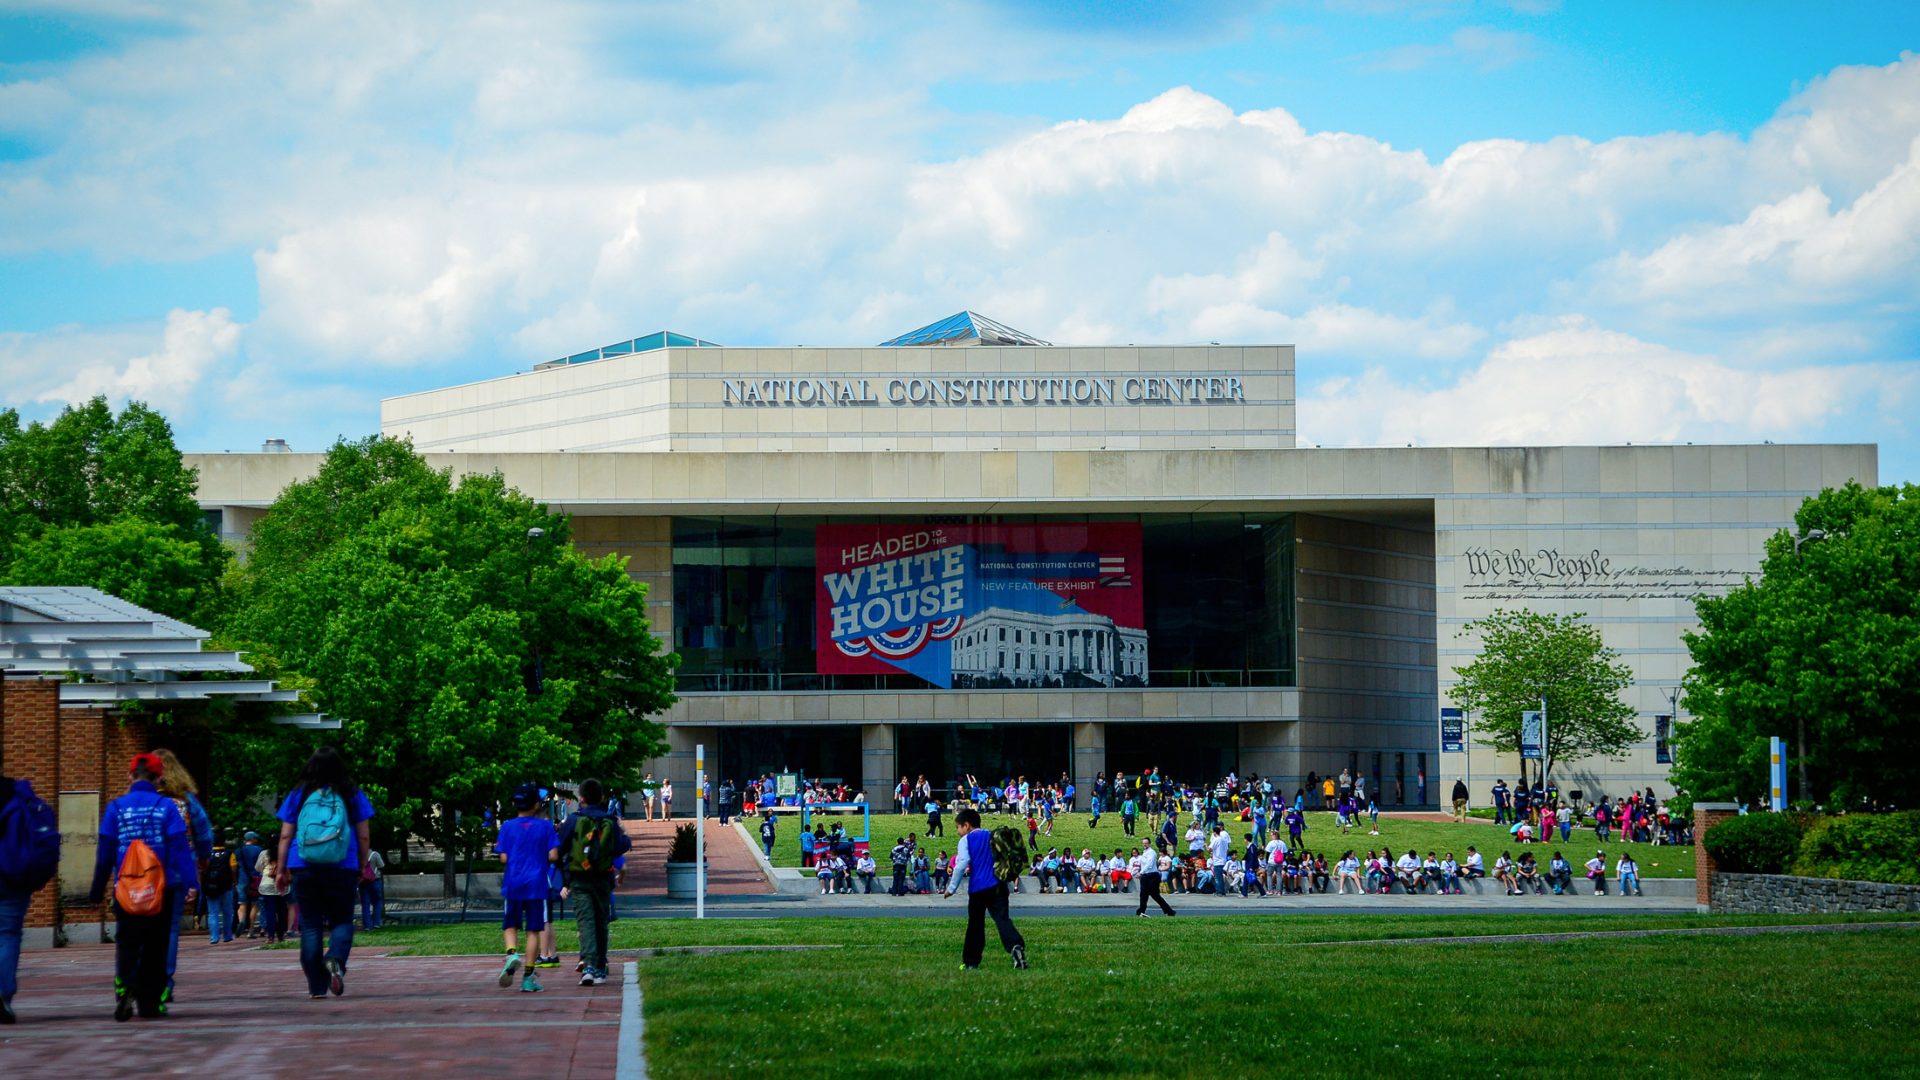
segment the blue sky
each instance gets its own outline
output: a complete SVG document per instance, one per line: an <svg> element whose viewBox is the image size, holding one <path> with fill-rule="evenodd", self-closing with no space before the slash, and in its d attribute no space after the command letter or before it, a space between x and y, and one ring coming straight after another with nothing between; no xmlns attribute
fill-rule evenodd
<svg viewBox="0 0 1920 1080"><path fill-rule="evenodd" d="M969 307L1059 343L1243 341L1298 345L1302 439L1322 445L1876 440L1883 480L1920 480L1920 55L1920 5L1464 3L1349 0L1318 4L1168 3L463 4L25 3L0 12L0 403L37 418L92 392L149 400L169 412L187 449L247 449L278 436L305 450L376 429L381 396L504 374L561 354L667 327L732 344L867 344Z"/></svg>

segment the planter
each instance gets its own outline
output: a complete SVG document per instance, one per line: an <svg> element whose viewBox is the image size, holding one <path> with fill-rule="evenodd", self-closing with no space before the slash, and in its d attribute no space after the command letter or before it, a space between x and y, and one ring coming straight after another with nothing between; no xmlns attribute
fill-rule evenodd
<svg viewBox="0 0 1920 1080"><path fill-rule="evenodd" d="M667 894L670 898L681 899L694 899L697 887L697 864L692 862L678 863L668 861L665 865L667 874Z"/></svg>

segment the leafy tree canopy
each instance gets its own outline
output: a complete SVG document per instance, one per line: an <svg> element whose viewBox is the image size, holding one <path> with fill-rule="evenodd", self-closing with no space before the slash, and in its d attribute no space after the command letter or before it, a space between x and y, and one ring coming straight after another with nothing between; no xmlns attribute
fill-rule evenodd
<svg viewBox="0 0 1920 1080"><path fill-rule="evenodd" d="M1621 699L1620 692L1632 683L1631 669L1602 640L1599 630L1579 615L1553 616L1526 609L1502 609L1462 627L1459 638L1478 637L1482 650L1472 662L1456 669L1460 680L1450 691L1451 700L1471 716L1477 743L1518 755L1520 747L1522 712L1539 709L1544 698L1548 714L1547 773L1554 761L1623 754L1642 734L1633 721L1634 710Z"/></svg>
<svg viewBox="0 0 1920 1080"><path fill-rule="evenodd" d="M207 524L195 498L197 474L185 465L166 419L139 402L130 403L116 416L103 396L68 408L50 423L22 425L15 410L0 410L0 582L12 584L57 584L95 587L169 616L195 621L209 616L230 553Z"/></svg>
<svg viewBox="0 0 1920 1080"><path fill-rule="evenodd" d="M1722 597L1703 597L1695 604L1702 629L1685 637L1695 666L1685 681L1684 707L1694 718L1676 727L1676 777L1699 798L1752 798L1767 789L1767 739L1787 738L1795 781L1788 794L1794 803L1857 805L1863 798L1909 807L1920 797L1920 631L1920 486L1867 488L1851 483L1806 499L1795 516L1795 533L1781 532L1768 540L1759 578Z"/></svg>
<svg viewBox="0 0 1920 1080"><path fill-rule="evenodd" d="M547 512L495 475L453 476L430 467L405 443L379 437L334 445L315 478L289 486L255 529L248 562L237 577L229 637L311 680L318 705L348 719L337 740L380 807L382 829L430 833L451 842L457 813L494 807L516 783L601 777L617 790L636 784L643 761L662 750L661 728L647 717L670 704L673 658L660 655L644 614L645 587L629 578L619 557L590 560L572 548L568 519Z"/></svg>

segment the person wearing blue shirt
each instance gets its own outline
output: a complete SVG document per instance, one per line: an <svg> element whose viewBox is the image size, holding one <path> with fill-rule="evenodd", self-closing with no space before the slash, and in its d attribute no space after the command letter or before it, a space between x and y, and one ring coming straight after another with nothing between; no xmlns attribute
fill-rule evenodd
<svg viewBox="0 0 1920 1080"><path fill-rule="evenodd" d="M238 850L241 872L239 921L235 932L244 932L248 938L260 937L258 910L259 883L260 877L256 865L263 850L258 833L248 829Z"/></svg>
<svg viewBox="0 0 1920 1080"><path fill-rule="evenodd" d="M299 785L286 796L276 815L282 826L278 842L277 879L284 896L290 884L299 910L302 967L311 999L344 994L344 980L354 935L353 918L359 883L361 853L370 849L369 823L374 811L369 799L355 784L343 759L333 747L320 747L302 769ZM300 815L310 802L330 792L345 806L344 856L331 862L333 834L318 835L300 827Z"/></svg>
<svg viewBox="0 0 1920 1080"><path fill-rule="evenodd" d="M992 916L1002 944L1011 957L1016 970L1029 967L1024 939L1012 922L1008 910L1008 888L996 875L990 834L982 828L978 810L966 807L955 816L959 843L952 878L942 896L950 898L960 882L966 881L968 890L968 921L963 943L963 969L977 970L984 956L984 917Z"/></svg>
<svg viewBox="0 0 1920 1080"><path fill-rule="evenodd" d="M499 987L508 988L522 965L516 934L523 924L528 936L528 943L538 962L539 943L548 923L549 875L558 858L559 836L545 815L538 786L525 783L514 790L511 798L518 815L502 823L495 849L505 863L502 886L504 906L503 931L507 957L497 979ZM543 991L534 971L534 963L528 963L519 988L524 994Z"/></svg>
<svg viewBox="0 0 1920 1080"><path fill-rule="evenodd" d="M98 837L95 871L88 899L97 905L105 899L110 879L115 883L133 840L142 841L160 861L166 881L158 913L150 915L131 914L115 903L115 1020L130 1020L136 1009L144 1019L167 1016L167 953L169 916L178 912L177 899L193 896L199 885L186 819L171 800L159 793L154 784L165 768L155 754L143 753L134 756L129 769L132 780L128 793L112 801L103 812Z"/></svg>

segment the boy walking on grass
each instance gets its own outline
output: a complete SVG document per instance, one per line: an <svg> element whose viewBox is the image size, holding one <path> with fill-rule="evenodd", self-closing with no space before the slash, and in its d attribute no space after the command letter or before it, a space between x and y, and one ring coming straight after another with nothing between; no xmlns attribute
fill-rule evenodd
<svg viewBox="0 0 1920 1080"><path fill-rule="evenodd" d="M542 934L548 923L548 867L558 859L559 837L544 815L538 787L525 783L514 790L512 800L518 816L503 822L495 849L504 862L502 894L505 905L503 924L506 959L497 979L501 988L511 986L515 973L523 967L516 934L523 924L528 936L528 945L537 955ZM528 963L519 987L522 993L536 993L543 990L534 972L532 963Z"/></svg>
<svg viewBox="0 0 1920 1080"><path fill-rule="evenodd" d="M580 808L568 818L559 831L557 846L562 853L561 868L565 883L562 895L571 899L580 940L580 986L591 986L607 981L608 925L611 917L617 860L631 848L631 840L608 808L603 784L594 779L587 779L578 786Z"/></svg>
<svg viewBox="0 0 1920 1080"><path fill-rule="evenodd" d="M1028 963L1024 939L1012 922L1008 912L1008 888L996 872L990 833L982 828L979 813L969 807L956 814L956 825L959 842L952 878L942 896L950 898L961 880L966 881L968 892L968 921L963 942L963 969L977 970L983 958L985 937L984 922L987 915L993 918L1003 946L1010 953L1015 969L1027 969Z"/></svg>

